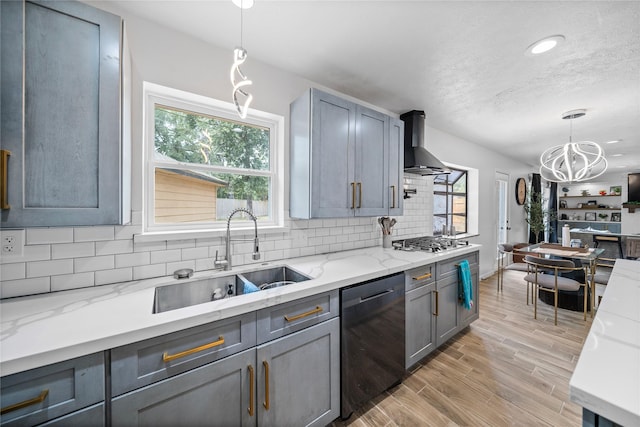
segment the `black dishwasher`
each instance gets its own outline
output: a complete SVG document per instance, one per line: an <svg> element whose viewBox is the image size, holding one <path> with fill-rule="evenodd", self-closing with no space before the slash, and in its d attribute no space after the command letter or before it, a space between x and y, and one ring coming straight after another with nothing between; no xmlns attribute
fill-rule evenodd
<svg viewBox="0 0 640 427"><path fill-rule="evenodd" d="M393 275L366 282L342 289L340 293L341 300L341 418L346 419L364 403L401 381L405 371L404 363L405 355L405 274L399 273Z"/></svg>

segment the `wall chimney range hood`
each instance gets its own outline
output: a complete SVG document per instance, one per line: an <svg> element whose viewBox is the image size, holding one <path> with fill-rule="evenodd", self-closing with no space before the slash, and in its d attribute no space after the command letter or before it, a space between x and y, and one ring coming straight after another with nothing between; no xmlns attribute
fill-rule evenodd
<svg viewBox="0 0 640 427"><path fill-rule="evenodd" d="M405 125L404 136L404 172L421 175L434 175L449 174L451 171L440 161L424 147L424 131L425 115L424 111L418 110L412 110L401 115L400 119L404 121Z"/></svg>

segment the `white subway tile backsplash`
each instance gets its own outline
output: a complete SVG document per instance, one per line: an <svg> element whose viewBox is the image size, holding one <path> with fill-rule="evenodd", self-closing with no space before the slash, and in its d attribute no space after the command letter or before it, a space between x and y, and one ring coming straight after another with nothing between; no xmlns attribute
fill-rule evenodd
<svg viewBox="0 0 640 427"><path fill-rule="evenodd" d="M108 284L168 275L181 268L192 268L198 271L212 270L216 249L221 259L225 256L224 237L134 243L133 236L142 232L141 212L134 212L132 224L123 226L106 226L66 228L39 228L26 230L27 241L23 258L7 261L1 258L0 294L2 298L87 286ZM376 217L351 217L304 220L286 218L287 232L260 234L260 261L252 260L253 242L232 241L233 266L254 266L266 261L276 261L289 258L381 245L381 232ZM405 201L404 216L396 217L398 222L393 231L393 239L431 234L431 218L425 218L425 212L430 212L432 179L412 176L411 187L417 188L418 194ZM253 238L252 231L235 230L231 238Z"/></svg>
<svg viewBox="0 0 640 427"><path fill-rule="evenodd" d="M26 264L22 262L23 263L17 263L5 264L0 267L0 281L11 280L22 279L26 278Z"/></svg>
<svg viewBox="0 0 640 427"><path fill-rule="evenodd" d="M95 285L101 285L131 281L133 276L132 273L132 267L122 268L109 270L97 271L95 273Z"/></svg>
<svg viewBox="0 0 640 427"><path fill-rule="evenodd" d="M182 253L180 249L172 249L174 250L155 251L150 253L150 263L155 264L180 261L182 258Z"/></svg>
<svg viewBox="0 0 640 427"><path fill-rule="evenodd" d="M114 240L115 235L113 226L97 226L93 227L78 227L74 228L74 242L91 242L109 240Z"/></svg>
<svg viewBox="0 0 640 427"><path fill-rule="evenodd" d="M88 257L82 258L78 258L74 259L74 272L77 273L113 269L115 266L115 255L105 255L103 256Z"/></svg>
<svg viewBox="0 0 640 427"><path fill-rule="evenodd" d="M0 282L0 298L7 298L51 292L50 285L50 277L36 277L38 278L33 278L21 280L9 280Z"/></svg>
<svg viewBox="0 0 640 427"><path fill-rule="evenodd" d="M85 272L85 273L51 276L51 291L58 291L81 288L94 286L94 272Z"/></svg>
<svg viewBox="0 0 640 427"><path fill-rule="evenodd" d="M73 273L73 259L63 259L59 260L41 261L28 262L26 265L27 278L51 276Z"/></svg>
<svg viewBox="0 0 640 427"><path fill-rule="evenodd" d="M207 258L209 254L209 251L207 247L201 247L197 248L190 248L182 249L182 260L193 260L198 259Z"/></svg>
<svg viewBox="0 0 640 427"><path fill-rule="evenodd" d="M133 240L116 240L114 241L96 242L96 255L108 255L129 253L133 252L134 245Z"/></svg>
<svg viewBox="0 0 640 427"><path fill-rule="evenodd" d="M82 257L95 256L95 242L86 242L84 243L75 243L55 244L51 245L51 259L58 259Z"/></svg>
<svg viewBox="0 0 640 427"><path fill-rule="evenodd" d="M57 243L73 243L73 236L74 228L32 228L30 229L26 229L26 245L48 244Z"/></svg>
<svg viewBox="0 0 640 427"><path fill-rule="evenodd" d="M115 264L116 268L130 267L150 264L150 252L138 252L140 253L122 254L115 254Z"/></svg>
<svg viewBox="0 0 640 427"><path fill-rule="evenodd" d="M155 264L140 266L133 267L133 280L138 280L156 277L165 276L166 274L166 266L163 262L162 264Z"/></svg>

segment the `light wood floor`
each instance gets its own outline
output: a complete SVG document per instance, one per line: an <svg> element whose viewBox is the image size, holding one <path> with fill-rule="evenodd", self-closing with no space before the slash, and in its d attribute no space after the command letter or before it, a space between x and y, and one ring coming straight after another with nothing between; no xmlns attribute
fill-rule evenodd
<svg viewBox="0 0 640 427"><path fill-rule="evenodd" d="M505 275L504 291L498 294L496 290L496 275L480 282L480 318L470 326L424 360L397 386L379 396L351 416L350 420L333 422L333 427L401 426L581 426L581 407L571 402L569 396L569 381L592 321L589 315L585 323L582 313L559 309L557 327L553 323L553 308L543 303L538 304L538 320L533 320L533 305L526 305L526 286L521 272L507 271Z"/></svg>

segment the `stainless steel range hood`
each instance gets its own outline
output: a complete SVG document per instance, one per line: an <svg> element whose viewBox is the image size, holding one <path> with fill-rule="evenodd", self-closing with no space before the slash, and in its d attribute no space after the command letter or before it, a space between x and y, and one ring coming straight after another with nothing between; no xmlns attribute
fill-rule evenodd
<svg viewBox="0 0 640 427"><path fill-rule="evenodd" d="M413 110L401 115L399 118L405 122L404 138L404 172L422 175L434 175L447 174L451 172L448 168L424 147L424 129L425 115L424 111L417 110Z"/></svg>

